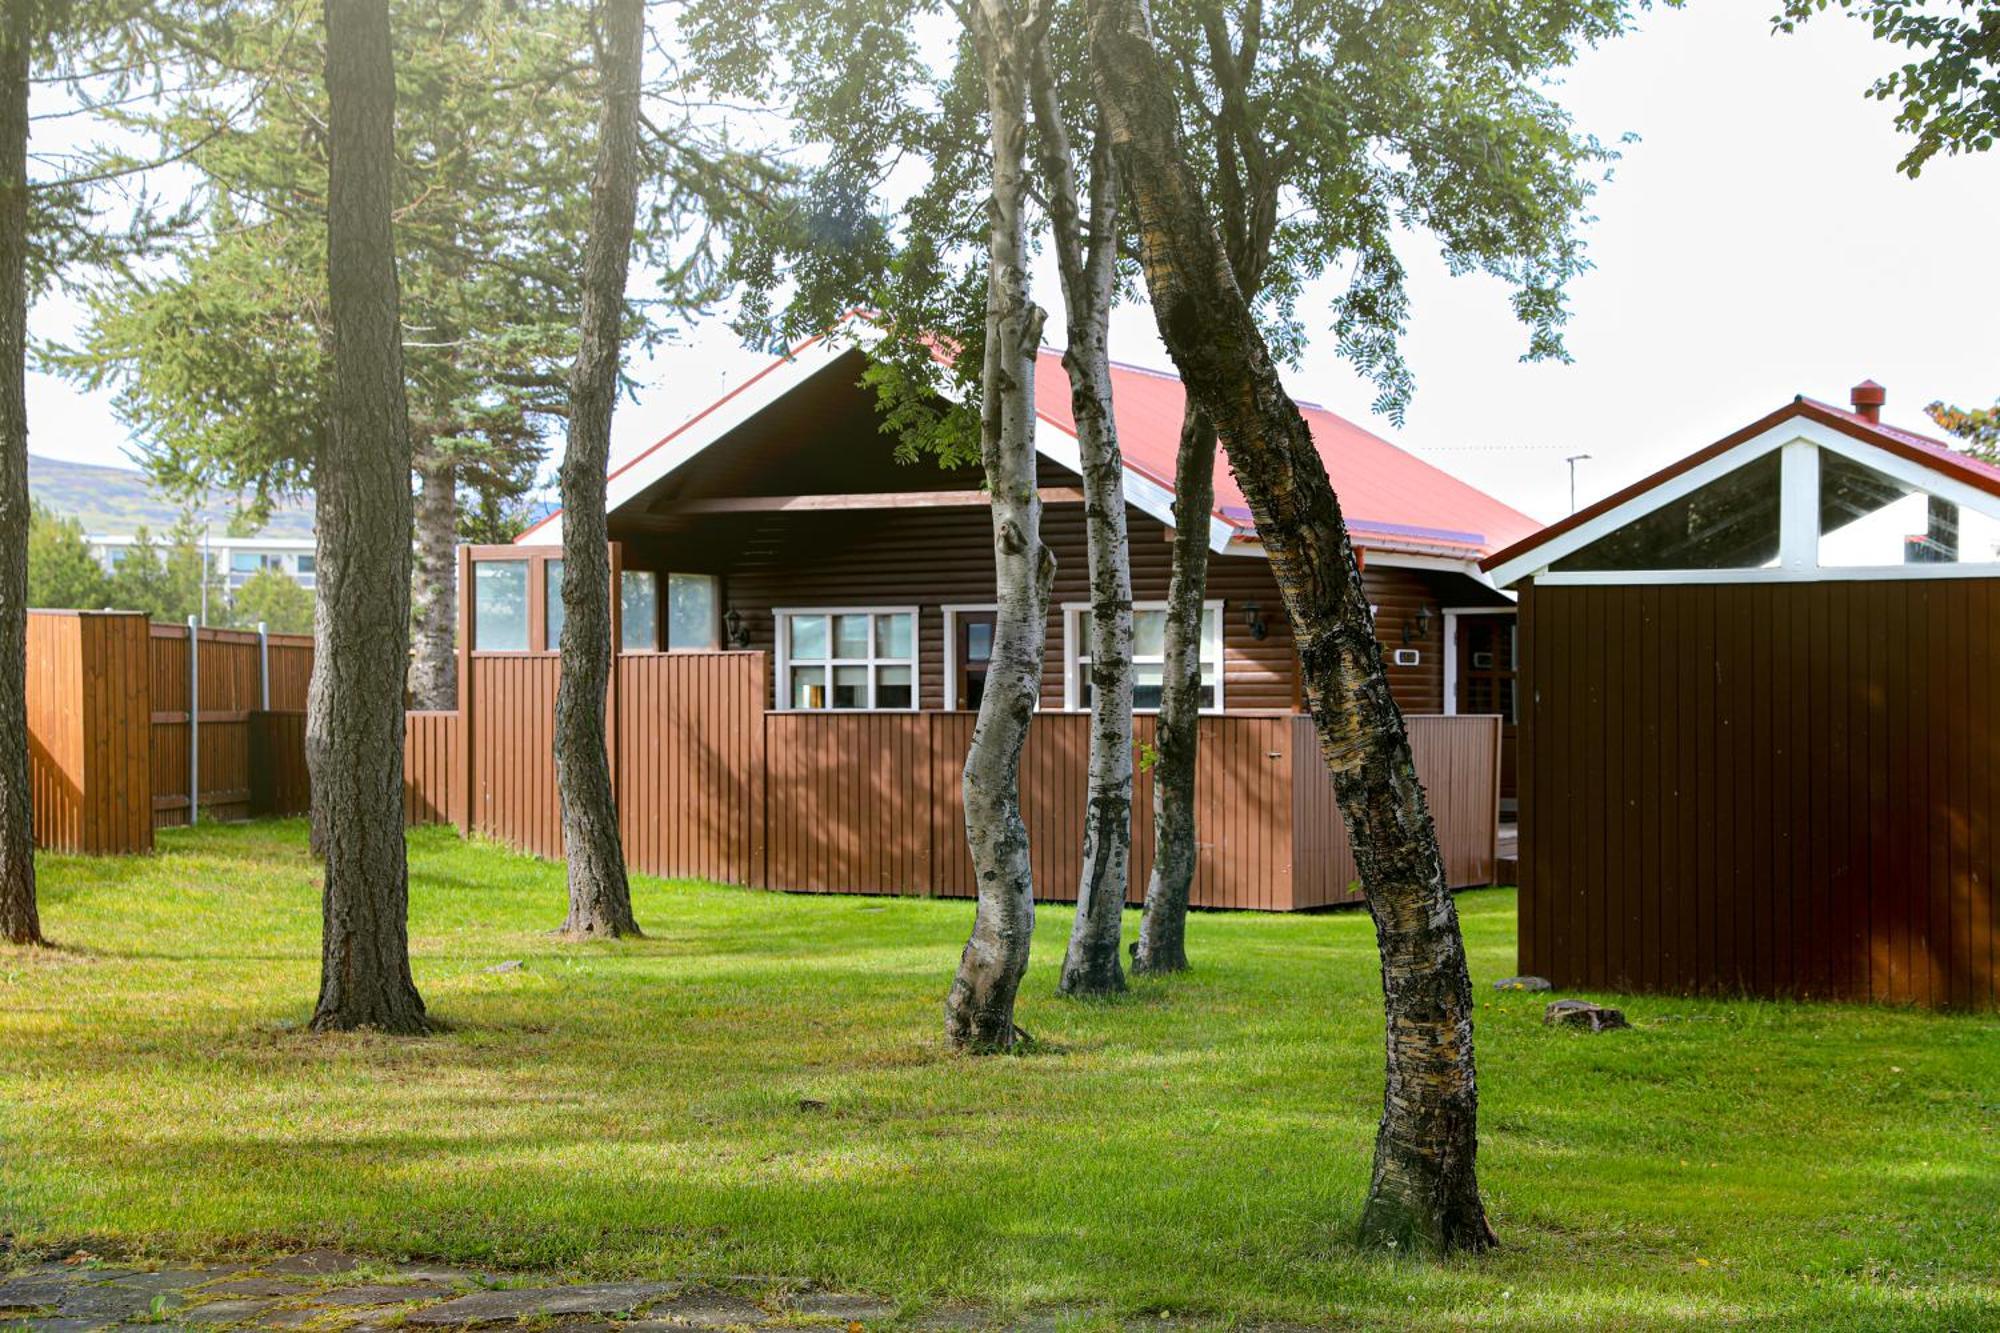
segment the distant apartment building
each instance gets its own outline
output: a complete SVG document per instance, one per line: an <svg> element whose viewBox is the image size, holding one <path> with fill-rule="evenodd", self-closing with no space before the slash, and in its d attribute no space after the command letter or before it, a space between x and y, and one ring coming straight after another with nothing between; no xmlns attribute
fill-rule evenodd
<svg viewBox="0 0 2000 1333"><path fill-rule="evenodd" d="M250 537L212 536L205 543L211 567L231 592L242 587L254 574L267 569L285 573L307 589L316 587L315 541L311 538L288 538L259 535ZM86 535L92 553L108 572L114 572L136 540L132 533L92 533Z"/></svg>

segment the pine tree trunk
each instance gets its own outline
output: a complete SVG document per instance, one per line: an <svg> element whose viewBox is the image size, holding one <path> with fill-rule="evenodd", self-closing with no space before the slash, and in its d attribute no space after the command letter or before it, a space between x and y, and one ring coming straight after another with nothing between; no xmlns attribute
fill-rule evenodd
<svg viewBox="0 0 2000 1333"><path fill-rule="evenodd" d="M555 752L567 867L569 906L562 932L574 938L638 935L622 850L606 734L606 696L613 667L606 488L611 427L620 370L622 317L636 213L638 117L645 0L598 0L596 14L603 96L584 268L581 345L570 376L570 430L560 473L564 553L561 677L557 698Z"/></svg>
<svg viewBox="0 0 2000 1333"><path fill-rule="evenodd" d="M456 602L456 467L450 461L424 457L426 451L418 450L415 557L415 635L409 680L412 707L423 710L450 710L457 706L455 634Z"/></svg>
<svg viewBox="0 0 2000 1333"><path fill-rule="evenodd" d="M1154 858L1133 958L1134 972L1159 975L1189 968L1185 942L1188 908L1198 857L1195 799L1202 695L1201 653L1213 488L1215 431L1191 398L1184 412L1177 457L1172 567L1166 612L1162 700L1155 727L1154 802Z"/></svg>
<svg viewBox="0 0 2000 1333"><path fill-rule="evenodd" d="M982 454L991 502L998 612L986 685L962 780L967 837L978 890L975 923L946 1002L946 1037L955 1048L978 1052L1006 1050L1015 1042L1014 1004L1028 961L1035 916L1028 833L1020 810L1019 761L1040 689L1054 557L1042 543L1034 448L1034 373L1044 315L1029 299L1025 218L1027 43L1006 0L979 0L975 34L985 70L993 154L985 360L983 369Z"/></svg>
<svg viewBox="0 0 2000 1333"><path fill-rule="evenodd" d="M1037 157L1045 187L1066 306L1068 345L1063 361L1070 383L1083 483L1091 602L1088 624L1092 718L1076 912L1057 989L1068 995L1105 995L1125 990L1120 954L1122 913L1129 883L1133 770L1132 598L1122 463L1114 417L1108 348L1110 311L1115 290L1118 227L1116 170L1101 131L1093 152L1088 235L1079 208L1075 159L1044 40L1035 43L1031 68Z"/></svg>
<svg viewBox="0 0 2000 1333"><path fill-rule="evenodd" d="M30 6L10 5L0 21L0 938L15 944L42 944L35 874L26 698L27 564L30 505L27 475L27 426L25 378L28 238L27 145L29 132Z"/></svg>
<svg viewBox="0 0 2000 1333"><path fill-rule="evenodd" d="M412 981L407 944L408 883L402 808L403 688L409 637L411 444L402 370L399 300L391 221L395 91L387 0L328 0L325 6L329 127L328 269L334 366L330 432L316 465L318 544L315 668L310 686L307 748L314 808L324 851L322 982L312 1026L320 1030L368 1027L409 1034L426 1029L424 1005Z"/></svg>
<svg viewBox="0 0 2000 1333"><path fill-rule="evenodd" d="M1192 398L1213 420L1252 509L1298 639L1303 680L1377 932L1385 995L1387 1078L1372 1179L1362 1218L1363 1242L1416 1255L1478 1250L1494 1243L1476 1182L1476 1093L1470 984L1464 949L1437 841L1399 712L1388 687L1358 567L1333 489L1304 420L1285 391L1182 155L1173 86L1153 46L1145 10L1134 0L1089 0L1093 76L1138 216L1143 266L1160 330Z"/></svg>

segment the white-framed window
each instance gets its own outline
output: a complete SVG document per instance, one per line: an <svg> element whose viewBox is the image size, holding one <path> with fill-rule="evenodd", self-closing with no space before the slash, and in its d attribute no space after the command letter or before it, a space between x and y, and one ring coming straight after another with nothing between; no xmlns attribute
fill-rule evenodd
<svg viewBox="0 0 2000 1333"><path fill-rule="evenodd" d="M917 706L917 607L880 608L779 608L774 612L777 646L777 703L781 710L914 711Z"/></svg>
<svg viewBox="0 0 2000 1333"><path fill-rule="evenodd" d="M1134 639L1133 664L1134 708L1137 712L1156 712L1160 706L1164 674L1164 642L1167 606L1165 602L1135 602L1134 607ZM1073 711L1088 710L1091 705L1089 678L1089 603L1063 603L1064 651L1064 708ZM1200 656L1203 685L1203 712L1220 712L1224 708L1223 601L1212 600L1204 602Z"/></svg>

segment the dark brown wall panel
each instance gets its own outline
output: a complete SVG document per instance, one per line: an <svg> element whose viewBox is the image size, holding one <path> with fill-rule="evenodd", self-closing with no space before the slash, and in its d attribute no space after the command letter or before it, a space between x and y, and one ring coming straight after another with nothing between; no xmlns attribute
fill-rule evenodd
<svg viewBox="0 0 2000 1333"><path fill-rule="evenodd" d="M1999 799L1993 691L2000 682L2000 595L1991 579L1913 579L1786 584L1528 588L1521 599L1523 661L1520 966L1564 985L1866 999L1957 1007L1996 1005L1993 820Z"/></svg>
<svg viewBox="0 0 2000 1333"><path fill-rule="evenodd" d="M984 508L915 508L707 517L683 534L627 534L627 567L720 573L727 603L743 615L751 649L775 652L775 608L917 606L919 613L919 707L943 708L945 659L942 606L993 602L990 514ZM1249 555L1216 555L1210 559L1208 598L1223 601L1225 705L1229 711L1291 709L1298 705L1293 636L1267 560ZM1406 626L1414 633L1419 609L1430 610L1428 638L1409 643L1421 656L1418 666L1388 668L1392 689L1406 713L1443 712L1442 603L1429 574L1375 563L1364 574L1386 659L1404 644ZM1051 502L1043 512L1043 536L1058 560L1048 630L1042 706L1056 710L1063 705L1063 604L1089 600L1082 505ZM1164 601L1172 571L1168 529L1148 515L1129 513L1130 560L1135 601ZM1266 637L1253 637L1246 608L1257 603Z"/></svg>

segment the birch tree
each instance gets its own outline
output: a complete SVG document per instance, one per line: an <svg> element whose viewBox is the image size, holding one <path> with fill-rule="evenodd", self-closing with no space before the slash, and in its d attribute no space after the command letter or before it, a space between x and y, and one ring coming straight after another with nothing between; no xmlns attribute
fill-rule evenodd
<svg viewBox="0 0 2000 1333"><path fill-rule="evenodd" d="M1070 383L1083 480L1090 590L1088 636L1091 727L1080 868L1073 927L1059 979L1059 991L1073 995L1113 994L1126 988L1119 955L1122 917L1129 881L1133 771L1132 593L1122 462L1115 423L1109 356L1109 319L1116 292L1120 234L1117 173L1101 123L1091 136L1087 186L1080 186L1077 162L1046 31L1032 48L1029 79L1034 110L1036 157L1064 299L1067 339L1063 361Z"/></svg>
<svg viewBox="0 0 2000 1333"><path fill-rule="evenodd" d="M1161 57L1143 0L1088 0L1092 73L1138 225L1143 270L1159 328L1196 408L1213 422L1248 499L1293 624L1306 696L1334 782L1382 954L1387 1085L1361 1234L1367 1243L1408 1253L1440 1254L1493 1244L1476 1178L1477 1100L1469 974L1437 840L1383 665L1359 569L1324 462L1279 377L1272 342L1214 215L1257 218L1282 253L1284 226L1270 210L1241 210L1224 172L1212 207L1181 139L1183 81ZM1553 5L1542 25L1483 25L1478 14L1412 13L1432 36L1416 46L1396 40L1397 12L1379 10L1347 30L1392 58L1351 91L1372 91L1382 113L1433 131L1398 140L1408 167L1371 186L1368 172L1329 175L1323 161L1292 187L1323 205L1302 211L1309 225L1362 245L1361 272L1375 275L1349 290L1336 323L1342 352L1381 382L1392 405L1410 382L1394 352L1406 308L1384 212L1356 200L1405 199L1404 217L1427 221L1461 267L1482 266L1514 282L1516 312L1531 329L1530 355L1561 356L1562 286L1582 265L1576 232L1590 188L1579 169L1609 156L1524 79L1569 57L1574 40L1616 32L1625 14L1620 5ZM1367 139L1367 98L1346 95L1335 70L1305 71L1295 96L1327 130L1350 121L1346 152ZM1225 23L1203 25L1208 40L1236 52L1225 81L1247 77L1243 53L1256 53L1263 6L1249 3L1234 37ZM1250 117L1251 141L1292 150L1328 139ZM1315 45L1292 28L1282 49L1315 57ZM1296 303L1278 288L1279 343ZM1453 63L1428 56L1464 46L1470 59ZM1324 19L1336 6L1314 7L1299 16Z"/></svg>
<svg viewBox="0 0 2000 1333"><path fill-rule="evenodd" d="M412 979L407 942L408 875L402 810L403 680L409 644L411 451L392 225L395 85L387 0L325 0L328 125L327 267L333 366L330 427L317 464L318 589L315 660L308 701L307 748L316 829L324 859L322 976L312 1027L319 1030L370 1027L401 1034L426 1030L425 1007Z"/></svg>
<svg viewBox="0 0 2000 1333"><path fill-rule="evenodd" d="M1527 357L1563 359L1564 285L1585 266L1579 231L1596 174L1617 155L1588 134L1578 134L1548 92L1545 75L1571 62L1578 48L1622 32L1630 14L1628 0L1532 0L1502 22L1476 0L1389 7L1352 0L1161 0L1150 7L1163 73L1181 111L1186 161L1201 186L1233 278L1279 360L1296 365L1307 347L1330 345L1378 389L1374 407L1397 421L1416 386L1398 345L1410 314L1404 268L1395 248L1399 227L1416 227L1434 241L1453 272L1484 271L1512 287L1515 313L1528 330ZM1180 437L1162 703L1156 732L1154 864L1134 958L1135 972L1184 969L1187 904L1196 862L1194 787L1203 683L1198 665L1216 441L1214 428L1190 393ZM1347 273L1347 285L1333 295L1324 337L1301 306L1307 286L1331 273Z"/></svg>
<svg viewBox="0 0 2000 1333"><path fill-rule="evenodd" d="M1019 763L1040 692L1049 597L1056 563L1040 535L1041 502L1036 477L1034 382L1045 316L1029 295L1027 205L1030 196L1028 94L1030 67L1047 18L1015 0L978 0L965 11L984 74L992 155L981 446L991 510L997 607L992 658L962 781L967 838L978 890L974 926L946 1001L946 1037L954 1047L974 1051L1006 1050L1016 1042L1015 1001L1029 958L1034 922L1034 896L1028 832L1020 810Z"/></svg>
<svg viewBox="0 0 2000 1333"><path fill-rule="evenodd" d="M635 225L640 86L645 20L645 0L597 0L596 12L602 104L584 267L581 343L570 377L570 431L560 472L564 555L561 675L556 704L555 756L561 805L569 902L563 933L571 938L638 935L624 862L607 747L605 698L613 662L606 494L610 433L621 359L620 323Z"/></svg>

